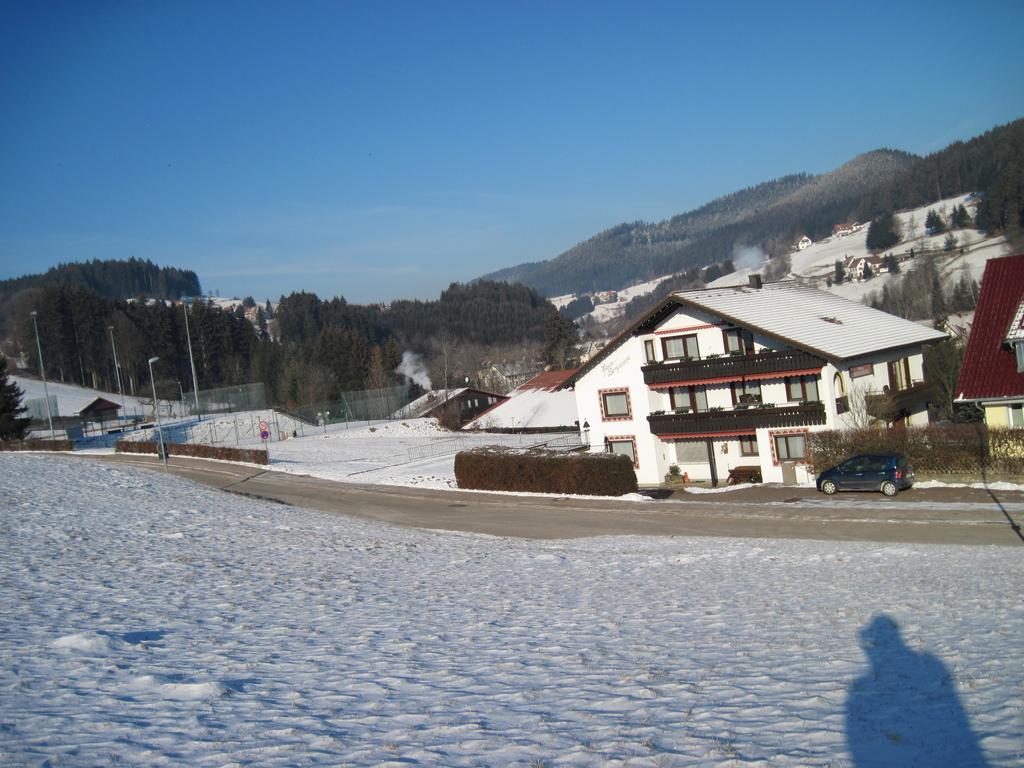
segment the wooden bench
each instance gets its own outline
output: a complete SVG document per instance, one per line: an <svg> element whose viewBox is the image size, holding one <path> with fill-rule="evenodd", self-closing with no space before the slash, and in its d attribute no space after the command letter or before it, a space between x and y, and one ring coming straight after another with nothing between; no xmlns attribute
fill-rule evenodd
<svg viewBox="0 0 1024 768"><path fill-rule="evenodd" d="M759 466L753 465L736 466L730 470L726 485L733 485L741 483L758 483L762 482L761 470Z"/></svg>

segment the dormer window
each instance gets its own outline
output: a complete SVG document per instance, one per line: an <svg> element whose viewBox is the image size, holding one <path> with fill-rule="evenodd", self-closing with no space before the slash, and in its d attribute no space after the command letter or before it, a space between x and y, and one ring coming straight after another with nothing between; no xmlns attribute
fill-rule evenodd
<svg viewBox="0 0 1024 768"><path fill-rule="evenodd" d="M1019 373L1024 373L1024 340L1018 341L1014 343L1016 357L1017 371Z"/></svg>
<svg viewBox="0 0 1024 768"><path fill-rule="evenodd" d="M753 336L751 332L737 328L723 330L723 337L726 354L740 355L745 354L753 354L754 350Z"/></svg>

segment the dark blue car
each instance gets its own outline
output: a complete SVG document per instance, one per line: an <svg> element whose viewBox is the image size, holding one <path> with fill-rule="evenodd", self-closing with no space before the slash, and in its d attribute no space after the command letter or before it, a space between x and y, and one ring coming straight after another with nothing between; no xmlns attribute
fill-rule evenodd
<svg viewBox="0 0 1024 768"><path fill-rule="evenodd" d="M894 496L897 492L912 487L915 477L914 473L903 454L858 454L838 465L821 472L816 481L817 489L829 495L842 491L879 491L888 496Z"/></svg>

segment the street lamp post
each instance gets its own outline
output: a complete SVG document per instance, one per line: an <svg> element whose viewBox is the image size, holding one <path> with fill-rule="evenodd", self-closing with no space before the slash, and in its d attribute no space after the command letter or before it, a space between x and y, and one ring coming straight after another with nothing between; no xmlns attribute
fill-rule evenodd
<svg viewBox="0 0 1024 768"><path fill-rule="evenodd" d="M165 445L162 432L162 425L159 414L153 369L153 363L158 361L160 357L150 357L148 361L153 396L154 410L158 426L158 431L160 451L165 471L167 471L167 458Z"/></svg>
<svg viewBox="0 0 1024 768"><path fill-rule="evenodd" d="M188 315L188 305L183 301L182 303L185 320L186 335L187 339L193 382L196 412L197 418L201 421L201 413L199 403L197 378L193 355L189 328Z"/></svg>
<svg viewBox="0 0 1024 768"><path fill-rule="evenodd" d="M116 380L120 397L121 397L122 413L126 415L127 414L121 376L116 351L116 347L114 337L114 326L112 325L107 327L110 334L115 370Z"/></svg>
<svg viewBox="0 0 1024 768"><path fill-rule="evenodd" d="M55 440L55 436L52 418L52 413L48 394L48 390L42 353L37 321L37 311L33 310L30 314L32 318L36 337L40 372L44 388L44 397L45 401L49 427L51 435L51 440Z"/></svg>

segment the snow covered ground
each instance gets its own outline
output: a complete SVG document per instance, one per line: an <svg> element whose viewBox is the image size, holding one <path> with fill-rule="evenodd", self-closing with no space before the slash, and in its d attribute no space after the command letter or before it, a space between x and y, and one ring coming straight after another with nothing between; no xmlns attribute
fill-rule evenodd
<svg viewBox="0 0 1024 768"><path fill-rule="evenodd" d="M435 419L410 419L401 421L384 421L352 426L341 424L329 425L327 429L306 427L304 437L270 445L271 469L296 474L305 474L326 479L352 482L437 488L455 488L454 459L457 451L485 445L525 446L560 437L560 435L515 435L493 434L474 435L449 432L439 427Z"/></svg>
<svg viewBox="0 0 1024 768"><path fill-rule="evenodd" d="M1021 765L1022 759L1022 667L1024 559L1018 548L918 546L796 541L624 537L542 542L405 529L232 496L161 474L61 457L0 454L0 612L0 763L14 765L540 765L725 766Z"/></svg>
<svg viewBox="0 0 1024 768"><path fill-rule="evenodd" d="M121 395L52 381L47 381L45 389L42 380L12 375L11 379L23 391L25 401L44 397L44 391L56 398L59 412L52 415L70 416L75 414L95 399L101 397L121 405L122 401ZM124 406L130 414L151 415L152 407L148 400L145 404L141 398L125 395Z"/></svg>

